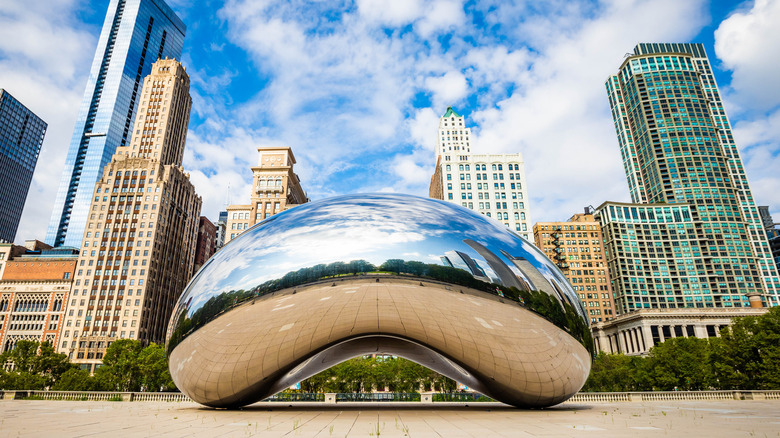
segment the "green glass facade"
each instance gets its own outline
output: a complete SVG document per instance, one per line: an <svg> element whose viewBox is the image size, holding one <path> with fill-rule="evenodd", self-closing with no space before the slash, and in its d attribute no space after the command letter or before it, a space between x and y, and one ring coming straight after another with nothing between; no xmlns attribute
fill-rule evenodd
<svg viewBox="0 0 780 438"><path fill-rule="evenodd" d="M644 225L606 214L600 216L625 225L624 229L614 228L612 255L616 281L623 283L624 288L616 287L618 309L624 311L644 307L723 307L748 305L748 295L763 294L766 305L777 305L780 282L761 223L705 51L701 44L639 44L621 66L619 72L608 79L606 86L633 203L656 207L683 204L691 219L675 223L674 229L684 229L689 248L698 248L700 255L681 256L696 269L669 269L669 284L661 291L634 286L620 278L628 273L625 268L640 259L655 259L657 263L679 266L679 254L667 251L656 253L646 251L632 252L616 245L633 241L624 232L633 227L636 233L644 233ZM668 225L647 219L650 234L639 239L646 239L649 247L674 246L676 233ZM603 213L616 205L605 204L598 210ZM685 300L685 290L690 291L691 300ZM641 300L628 299L638 292Z"/></svg>

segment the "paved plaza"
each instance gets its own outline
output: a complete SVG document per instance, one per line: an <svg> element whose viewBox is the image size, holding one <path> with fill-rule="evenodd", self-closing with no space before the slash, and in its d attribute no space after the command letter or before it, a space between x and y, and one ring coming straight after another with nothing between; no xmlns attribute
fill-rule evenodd
<svg viewBox="0 0 780 438"><path fill-rule="evenodd" d="M189 402L97 402L16 400L0 402L0 437L64 437L87 436L133 437L154 436L237 437L250 436L273 437L481 437L629 437L649 436L736 437L780 437L780 401L700 401L597 403L580 404L568 403L544 410L520 410L496 403L442 404L426 407L416 403L341 403L337 405L325 405L321 403L260 403L235 411L211 409Z"/></svg>

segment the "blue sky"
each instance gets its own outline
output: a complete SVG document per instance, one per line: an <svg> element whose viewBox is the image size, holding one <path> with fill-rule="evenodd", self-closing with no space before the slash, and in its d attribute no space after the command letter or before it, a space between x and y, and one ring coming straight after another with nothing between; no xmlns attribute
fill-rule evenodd
<svg viewBox="0 0 780 438"><path fill-rule="evenodd" d="M780 40L780 2L676 0L533 1L385 0L327 1L173 0L169 3L188 26L182 60L192 80L193 105L184 165L203 200L203 214L213 219L227 202L246 203L258 146L291 145L298 161L296 170L312 200L345 193L388 191L426 195L434 164L433 146L438 118L450 104L465 116L474 133L474 152L524 153L532 221L565 220L584 206L630 200L603 83L637 42L703 42L711 59L757 203L771 206L780 221ZM51 0L44 2L0 1L0 84L50 124L16 241L44 237L66 152L108 1Z"/></svg>

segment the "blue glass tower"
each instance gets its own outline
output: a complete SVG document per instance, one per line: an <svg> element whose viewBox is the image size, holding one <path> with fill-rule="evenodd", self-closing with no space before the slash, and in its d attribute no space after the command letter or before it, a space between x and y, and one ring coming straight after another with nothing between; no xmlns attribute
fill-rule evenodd
<svg viewBox="0 0 780 438"><path fill-rule="evenodd" d="M88 216L92 193L105 165L111 160L116 148L129 142L132 136L132 128L141 92L143 78L150 73L152 64L158 59L167 57L180 59L186 26L163 0L111 0L108 9L66 159L66 162L46 237L46 243L56 246L80 246Z"/></svg>
<svg viewBox="0 0 780 438"><path fill-rule="evenodd" d="M47 127L46 123L4 90L0 88L0 180L3 186L3 191L0 197L0 242L12 243L15 237L40 150Z"/></svg>

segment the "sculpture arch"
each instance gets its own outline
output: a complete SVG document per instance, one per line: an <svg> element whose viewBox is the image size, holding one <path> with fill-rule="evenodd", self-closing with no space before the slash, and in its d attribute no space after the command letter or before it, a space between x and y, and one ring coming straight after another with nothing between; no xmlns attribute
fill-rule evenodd
<svg viewBox="0 0 780 438"><path fill-rule="evenodd" d="M238 407L259 401L337 363L362 354L390 354L408 358L500 401L520 407L545 407L565 401L582 387L589 373L592 342L585 312L565 278L536 248L492 220L450 203L409 196L382 194L345 196L303 205L269 218L241 235L216 254L188 285L171 318L168 343L171 374L179 389L198 402L213 407Z"/></svg>

